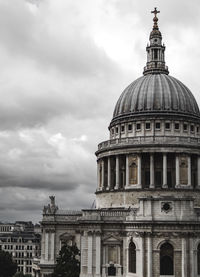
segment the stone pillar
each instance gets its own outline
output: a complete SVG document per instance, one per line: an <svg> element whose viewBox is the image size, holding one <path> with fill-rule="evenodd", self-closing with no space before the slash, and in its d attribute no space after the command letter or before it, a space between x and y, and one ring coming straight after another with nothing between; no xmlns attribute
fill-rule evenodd
<svg viewBox="0 0 200 277"><path fill-rule="evenodd" d="M176 155L176 187L179 187L180 185L180 176L179 161L179 157L180 156Z"/></svg>
<svg viewBox="0 0 200 277"><path fill-rule="evenodd" d="M100 233L97 233L96 236L96 277L101 275L101 238Z"/></svg>
<svg viewBox="0 0 200 277"><path fill-rule="evenodd" d="M93 257L92 248L92 243L93 239L92 234L89 233L88 236L88 276L92 276L92 261Z"/></svg>
<svg viewBox="0 0 200 277"><path fill-rule="evenodd" d="M55 245L55 232L52 232L51 235L51 260L54 261L54 257Z"/></svg>
<svg viewBox="0 0 200 277"><path fill-rule="evenodd" d="M84 266L87 266L84 264L84 260L86 260L86 256L85 258L86 253L85 249L86 243L86 238L84 233L82 233L81 238L81 247L80 251L81 249L81 254L80 259L81 257L80 270L80 276L83 276L84 275L83 270Z"/></svg>
<svg viewBox="0 0 200 277"><path fill-rule="evenodd" d="M200 190L200 156L198 156L197 161L197 186Z"/></svg>
<svg viewBox="0 0 200 277"><path fill-rule="evenodd" d="M155 188L154 175L154 154L152 153L150 153L150 188Z"/></svg>
<svg viewBox="0 0 200 277"><path fill-rule="evenodd" d="M138 187L141 187L142 186L141 177L142 172L141 171L141 156L139 153L138 158Z"/></svg>
<svg viewBox="0 0 200 277"><path fill-rule="evenodd" d="M194 239L192 238L189 239L190 247L190 255L189 259L190 263L190 277L194 277L198 275L197 274L195 271L198 269L196 269L197 265L196 260L194 253Z"/></svg>
<svg viewBox="0 0 200 277"><path fill-rule="evenodd" d="M115 189L118 189L119 187L119 157L117 154L116 159L116 182Z"/></svg>
<svg viewBox="0 0 200 277"><path fill-rule="evenodd" d="M186 240L185 238L184 238L182 238L182 275L180 276L185 277L187 277L187 252L186 245L187 247Z"/></svg>
<svg viewBox="0 0 200 277"><path fill-rule="evenodd" d="M109 190L111 186L111 159L112 158L108 157L108 161L107 176L108 176L107 183L107 189Z"/></svg>
<svg viewBox="0 0 200 277"><path fill-rule="evenodd" d="M105 186L105 167L104 164L105 166L104 160L103 158L102 161L102 188L106 187Z"/></svg>
<svg viewBox="0 0 200 277"><path fill-rule="evenodd" d="M45 232L45 260L48 261L49 251L49 233Z"/></svg>
<svg viewBox="0 0 200 277"><path fill-rule="evenodd" d="M128 188L129 184L129 155L126 155L126 185Z"/></svg>
<svg viewBox="0 0 200 277"><path fill-rule="evenodd" d="M147 277L152 277L152 238L150 234L147 239L148 240L147 243L148 247L148 251L147 266Z"/></svg>
<svg viewBox="0 0 200 277"><path fill-rule="evenodd" d="M142 233L141 238L141 263L140 261L141 269L141 276L143 277L144 275L144 236Z"/></svg>
<svg viewBox="0 0 200 277"><path fill-rule="evenodd" d="M165 153L163 153L163 186L161 187L165 188L169 187L167 185L167 154Z"/></svg>
<svg viewBox="0 0 200 277"><path fill-rule="evenodd" d="M188 186L191 186L191 157L189 154L188 159Z"/></svg>
<svg viewBox="0 0 200 277"><path fill-rule="evenodd" d="M25 276L26 272L26 261L24 259L23 264L23 273Z"/></svg>
<svg viewBox="0 0 200 277"><path fill-rule="evenodd" d="M100 189L101 185L100 180L100 163L101 162L97 161L97 189Z"/></svg>

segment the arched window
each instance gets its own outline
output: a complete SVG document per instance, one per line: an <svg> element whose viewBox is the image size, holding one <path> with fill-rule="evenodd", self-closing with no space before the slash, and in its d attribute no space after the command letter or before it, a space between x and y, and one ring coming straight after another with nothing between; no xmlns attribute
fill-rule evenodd
<svg viewBox="0 0 200 277"><path fill-rule="evenodd" d="M200 245L199 243L197 250L197 274L200 275Z"/></svg>
<svg viewBox="0 0 200 277"><path fill-rule="evenodd" d="M131 241L129 245L129 272L134 273L136 273L136 248L135 244Z"/></svg>
<svg viewBox="0 0 200 277"><path fill-rule="evenodd" d="M169 242L168 244L167 242L163 244L160 249L160 275L173 275L174 273L174 252L173 247Z"/></svg>

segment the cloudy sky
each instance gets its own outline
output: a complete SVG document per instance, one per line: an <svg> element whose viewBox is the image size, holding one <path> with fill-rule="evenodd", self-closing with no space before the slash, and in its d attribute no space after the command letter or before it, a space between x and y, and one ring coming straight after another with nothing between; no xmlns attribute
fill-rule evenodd
<svg viewBox="0 0 200 277"><path fill-rule="evenodd" d="M35 222L40 221L43 205L49 203L48 196L55 195L58 206L65 209L77 209L91 207L95 198L94 194L96 187L96 158L94 154L98 143L108 138L108 126L111 119L115 104L123 89L131 82L142 75L142 71L146 61L145 49L152 26L152 16L150 12L156 5L161 11L159 18L159 25L163 35L163 40L166 45L166 62L169 67L170 74L184 82L191 90L200 105L200 82L199 73L200 51L200 9L199 0L167 0L53 0L0 0L0 141L0 220L4 221L25 220L31 220Z"/></svg>

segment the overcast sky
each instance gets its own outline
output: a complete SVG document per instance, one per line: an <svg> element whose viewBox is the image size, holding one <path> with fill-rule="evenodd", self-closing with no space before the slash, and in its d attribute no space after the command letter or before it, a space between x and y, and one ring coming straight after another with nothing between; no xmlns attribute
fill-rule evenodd
<svg viewBox="0 0 200 277"><path fill-rule="evenodd" d="M146 62L146 54L145 49L152 26L152 16L150 12L156 5L161 12L159 16L159 25L166 48L166 63L169 67L170 74L179 79L192 91L199 105L200 99L200 9L199 0L167 0L55 0L0 0L0 142L0 221L31 220L35 222L41 220L42 207L49 202L48 195L55 195L58 208L71 209L90 208L95 198L96 182L96 158L94 154L98 143L108 139L108 126L112 117L115 104L123 89L131 82L142 75L143 68Z"/></svg>

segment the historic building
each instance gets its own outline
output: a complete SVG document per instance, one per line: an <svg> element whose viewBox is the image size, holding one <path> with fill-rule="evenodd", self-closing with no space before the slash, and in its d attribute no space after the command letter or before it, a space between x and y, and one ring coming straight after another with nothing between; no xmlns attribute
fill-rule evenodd
<svg viewBox="0 0 200 277"><path fill-rule="evenodd" d="M196 100L190 91L183 83L171 76L165 63L165 47L162 43L162 36L158 26L157 9L154 9L153 28L150 34L149 43L146 49L147 53L147 62L143 72L143 76L131 83L123 92L117 102L109 128L110 134L110 139L99 144L96 154L97 158L98 185L96 192L96 208L84 210L78 212L59 210L55 203L55 199L51 196L51 204L44 207L42 225L42 249L41 258L36 276L48 276L52 272L56 262L56 258L63 242L76 242L81 252L81 277L104 277L108 276L129 277L158 277L162 276L189 277L196 277L200 275L200 113Z"/></svg>
<svg viewBox="0 0 200 277"><path fill-rule="evenodd" d="M32 274L33 272L32 267L34 257L39 257L41 253L40 252L40 243L41 237L39 233L35 231L35 227L32 222L18 221L14 223L0 223L0 249L10 253L13 259L18 265L17 271L26 274ZM36 226L37 230L38 232L38 226Z"/></svg>

